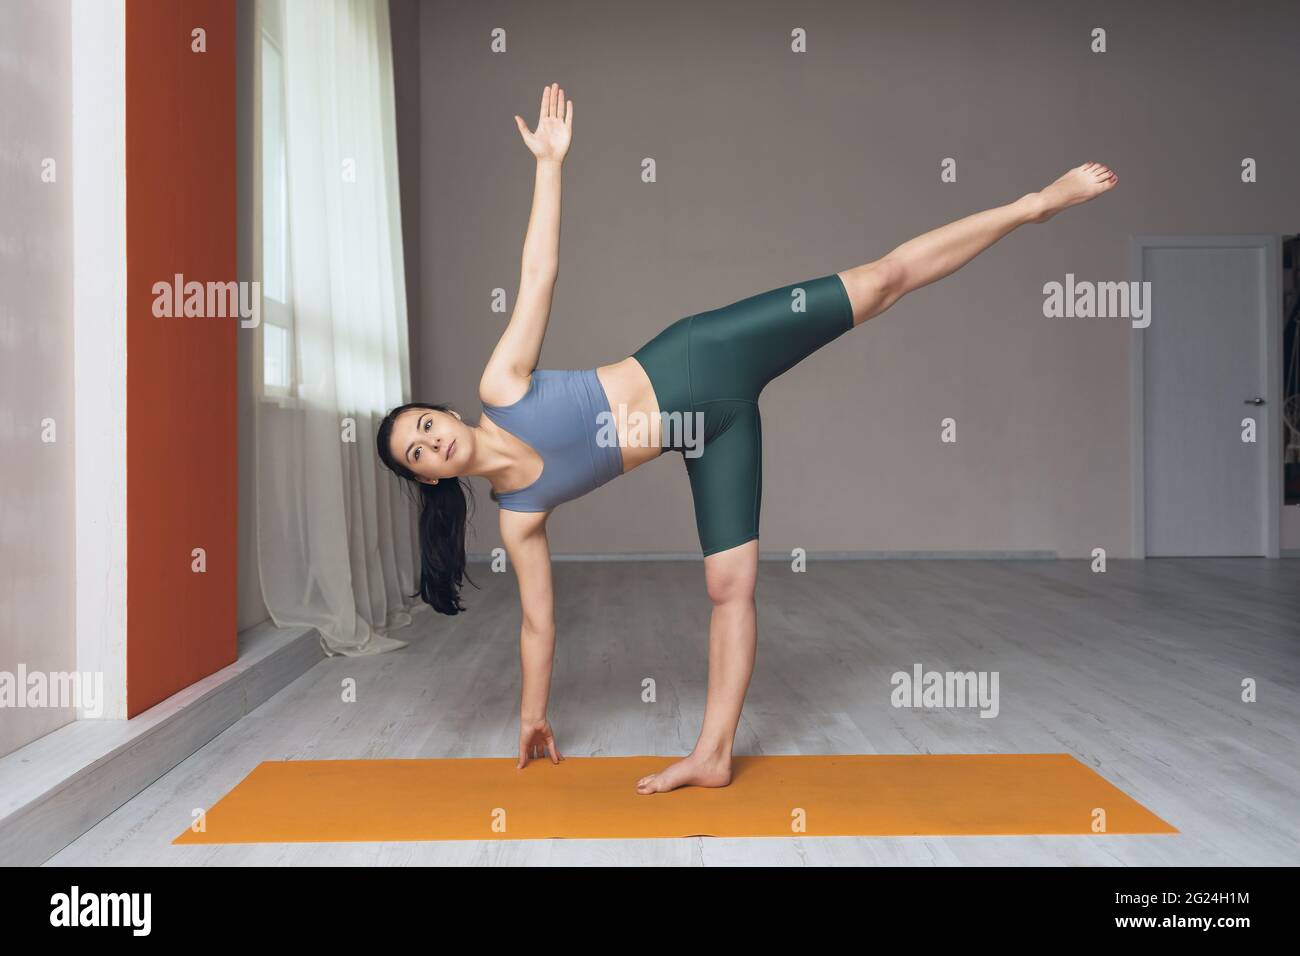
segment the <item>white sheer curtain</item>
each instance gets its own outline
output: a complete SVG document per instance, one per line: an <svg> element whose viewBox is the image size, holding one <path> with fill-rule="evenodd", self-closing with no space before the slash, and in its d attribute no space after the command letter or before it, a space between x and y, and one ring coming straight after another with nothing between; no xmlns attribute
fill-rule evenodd
<svg viewBox="0 0 1300 956"><path fill-rule="evenodd" d="M407 645L388 633L410 623L413 611L427 607L415 597L418 551L415 508L375 455L375 430L387 409L410 399L410 380L397 166L392 60L387 0L261 0L276 4L278 69L283 86L282 105L269 114L282 116L285 257L284 311L290 331L284 365L293 370L287 393L278 401L258 401L258 555L265 602L276 625L306 624L319 629L326 654L356 656L380 653ZM263 216L274 191L263 186Z"/></svg>

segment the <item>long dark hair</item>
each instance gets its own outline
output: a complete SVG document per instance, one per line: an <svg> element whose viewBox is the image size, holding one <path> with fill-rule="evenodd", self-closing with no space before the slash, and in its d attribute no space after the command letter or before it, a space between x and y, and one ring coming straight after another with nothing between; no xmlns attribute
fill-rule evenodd
<svg viewBox="0 0 1300 956"><path fill-rule="evenodd" d="M420 481L417 475L402 462L393 458L389 445L395 420L404 411L415 408L451 413L453 409L448 405L413 402L398 406L387 413L379 426L376 439L379 458L394 473L417 487L420 493L419 534L421 565L417 595L440 613L454 615L467 609L460 603L460 590L464 579L477 588L466 572L465 540L468 515L472 515L472 506L467 513L466 495L473 506L473 487L463 479L440 479L437 484Z"/></svg>

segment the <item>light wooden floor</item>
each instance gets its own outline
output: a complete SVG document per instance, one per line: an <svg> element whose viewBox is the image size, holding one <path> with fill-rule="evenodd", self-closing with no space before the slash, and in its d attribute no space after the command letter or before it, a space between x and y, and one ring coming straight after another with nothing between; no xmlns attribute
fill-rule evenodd
<svg viewBox="0 0 1300 956"><path fill-rule="evenodd" d="M469 591L470 612L455 619L425 614L409 648L375 658L325 660L53 858L52 864L168 865L567 864L1296 865L1300 857L1300 561L1252 559L1113 560L1103 575L1082 561L915 560L814 562L800 575L781 562L761 563L758 663L736 744L740 754L1070 752L1183 832L1173 836L720 839L170 846L196 808L210 806L262 760L512 755L517 749L517 608L511 576L472 566L482 592ZM685 754L695 741L705 697L707 603L700 564L683 562L555 563L559 639L550 715L566 755ZM973 710L900 710L890 706L890 675L919 663L926 669L1000 672L1000 715L988 720ZM340 703L340 681L357 678L359 703ZM640 702L645 676L657 681L658 703ZM1240 700L1245 677L1258 682L1258 703Z"/></svg>

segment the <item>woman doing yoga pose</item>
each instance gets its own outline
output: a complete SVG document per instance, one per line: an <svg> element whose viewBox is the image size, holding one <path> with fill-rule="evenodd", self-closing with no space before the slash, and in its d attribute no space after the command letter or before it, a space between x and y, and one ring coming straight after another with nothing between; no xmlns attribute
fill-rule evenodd
<svg viewBox="0 0 1300 956"><path fill-rule="evenodd" d="M500 533L517 576L522 609L519 767L546 752L556 764L562 759L546 716L555 637L546 519L556 505L580 496L670 450L681 451L689 477L711 611L706 709L699 739L690 755L636 782L645 795L688 785L721 787L730 783L733 742L753 667L757 639L755 598L761 489L761 433L758 398L765 385L829 342L889 308L904 294L948 275L1017 227L1046 220L1115 186L1118 177L1105 166L1091 161L1070 170L1046 188L925 233L872 262L779 288L675 321L628 358L588 370L537 370L558 270L561 166L571 141L573 106L556 83L545 89L535 131L515 116L521 135L537 161L534 198L523 250L520 286L513 314L482 374L478 392L485 414L475 426L445 405L411 403L389 411L378 432L378 454L391 470L421 487L421 597L443 613L457 613L465 563L465 496L459 479L474 475L488 479L500 508Z"/></svg>

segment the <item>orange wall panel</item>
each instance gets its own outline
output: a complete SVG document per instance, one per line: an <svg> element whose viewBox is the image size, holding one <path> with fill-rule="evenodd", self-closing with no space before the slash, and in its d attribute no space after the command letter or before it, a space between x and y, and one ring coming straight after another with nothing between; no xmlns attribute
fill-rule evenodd
<svg viewBox="0 0 1300 956"><path fill-rule="evenodd" d="M127 483L127 713L132 717L236 659L237 416L236 335L255 331L241 328L237 317L155 317L153 284L181 274L187 282L236 280L235 0L126 0ZM206 552L206 572L197 573L191 568L196 547ZM206 31L206 52L193 52L192 30Z"/></svg>

